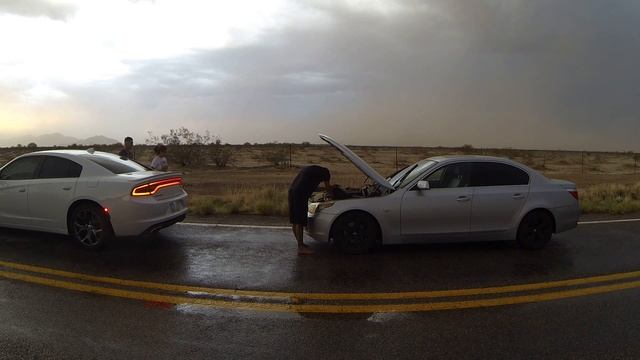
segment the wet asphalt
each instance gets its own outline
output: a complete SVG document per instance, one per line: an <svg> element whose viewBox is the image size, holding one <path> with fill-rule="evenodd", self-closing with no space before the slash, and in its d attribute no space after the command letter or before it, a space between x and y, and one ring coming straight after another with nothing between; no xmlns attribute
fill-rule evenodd
<svg viewBox="0 0 640 360"><path fill-rule="evenodd" d="M640 358L640 310L638 289L543 302L474 309L407 313L323 314L263 312L186 305L158 304L65 290L0 278L0 358L301 358L365 359L380 358ZM489 242L451 245L387 246L370 255L350 256L336 253L326 244L308 241L317 252L315 256L297 257L291 231L267 229L209 228L177 224L152 238L119 239L103 252L87 252L74 246L65 237L0 228L0 260L88 274L127 279L232 289L297 292L393 292L458 289L542 282L640 270L640 223L619 223L582 226L556 236L545 250L526 251L509 242Z"/></svg>

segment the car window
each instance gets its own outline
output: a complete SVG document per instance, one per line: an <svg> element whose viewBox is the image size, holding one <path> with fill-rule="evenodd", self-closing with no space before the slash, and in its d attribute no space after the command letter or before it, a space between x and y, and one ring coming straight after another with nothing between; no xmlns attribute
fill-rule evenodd
<svg viewBox="0 0 640 360"><path fill-rule="evenodd" d="M0 180L23 180L34 179L38 168L42 160L42 156L31 156L22 158L16 160L3 169L0 175Z"/></svg>
<svg viewBox="0 0 640 360"><path fill-rule="evenodd" d="M467 163L457 163L445 166L438 169L423 180L429 181L429 186L431 189L440 188L452 188L465 187L469 185L469 167Z"/></svg>
<svg viewBox="0 0 640 360"><path fill-rule="evenodd" d="M411 172L405 176L400 185L400 187L405 187L413 181L420 176L428 169L436 164L436 161L427 160L423 160L418 162Z"/></svg>
<svg viewBox="0 0 640 360"><path fill-rule="evenodd" d="M70 160L58 157L52 156L47 156L44 160L40 170L38 178L42 179L53 178L76 178L80 176L82 170L82 166Z"/></svg>
<svg viewBox="0 0 640 360"><path fill-rule="evenodd" d="M147 171L148 168L134 161L128 159L115 156L93 154L80 155L106 169L115 174L120 174L136 172L143 171Z"/></svg>
<svg viewBox="0 0 640 360"><path fill-rule="evenodd" d="M471 186L495 186L518 185L525 185L529 183L529 175L521 169L507 164L488 162L478 162L473 164L471 174Z"/></svg>

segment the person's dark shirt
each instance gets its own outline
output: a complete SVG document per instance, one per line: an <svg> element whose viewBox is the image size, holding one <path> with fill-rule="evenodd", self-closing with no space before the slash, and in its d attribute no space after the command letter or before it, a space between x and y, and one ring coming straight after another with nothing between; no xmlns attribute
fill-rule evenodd
<svg viewBox="0 0 640 360"><path fill-rule="evenodd" d="M123 157L131 160L135 160L135 155L133 151L129 151L125 148L124 147L120 150L119 155L121 157Z"/></svg>
<svg viewBox="0 0 640 360"><path fill-rule="evenodd" d="M317 165L313 165L302 168L290 186L290 191L299 196L309 198L321 182L330 180L330 173L328 169Z"/></svg>

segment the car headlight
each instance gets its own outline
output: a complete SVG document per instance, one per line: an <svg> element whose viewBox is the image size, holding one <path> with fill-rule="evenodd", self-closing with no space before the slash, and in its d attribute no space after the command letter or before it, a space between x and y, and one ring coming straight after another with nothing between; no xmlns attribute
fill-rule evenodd
<svg viewBox="0 0 640 360"><path fill-rule="evenodd" d="M309 204L308 211L311 215L313 215L318 212L322 210L330 207L334 205L334 202L322 202L320 203L313 203Z"/></svg>

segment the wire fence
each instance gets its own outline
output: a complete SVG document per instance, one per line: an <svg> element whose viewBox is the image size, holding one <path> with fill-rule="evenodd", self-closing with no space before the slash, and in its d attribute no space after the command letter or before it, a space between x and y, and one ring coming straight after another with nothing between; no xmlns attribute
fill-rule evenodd
<svg viewBox="0 0 640 360"><path fill-rule="evenodd" d="M613 174L640 175L640 154L631 152L602 152L580 151L502 149L489 149L466 147L403 147L369 146L348 146L359 156L373 167L385 173L396 170L425 158L444 155L480 155L510 158L545 173L582 174ZM237 168L254 168L271 167L282 168L297 167L309 164L322 164L335 166L350 165L347 159L331 146L311 144L307 145L295 144L265 144L261 145L190 145L199 147L200 166L216 168L215 158L221 147L232 153L227 166ZM0 148L0 166L17 156L33 151L52 148L29 149L25 148ZM152 146L141 145L136 147L137 160L143 163L150 162L153 156ZM95 146L96 150L117 153L120 148L113 146ZM175 165L181 162L175 157L178 152L169 147L169 158Z"/></svg>
<svg viewBox="0 0 640 360"><path fill-rule="evenodd" d="M398 147L349 146L354 152L373 167L388 170L397 170L424 158L447 155L475 155L492 156L509 158L546 173L599 174L624 174L629 175L640 174L640 154L629 152L603 152L547 150L493 149L471 148L458 148ZM295 167L307 164L319 163L330 164L349 164L347 160L336 150L329 146L319 145L304 146L295 144L283 144L246 147L234 147L234 166L243 167L273 166L288 167Z"/></svg>

